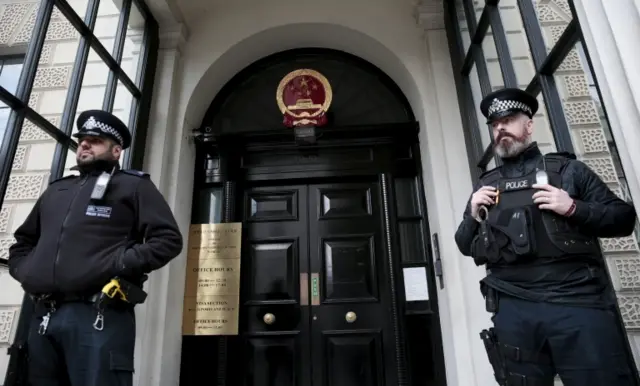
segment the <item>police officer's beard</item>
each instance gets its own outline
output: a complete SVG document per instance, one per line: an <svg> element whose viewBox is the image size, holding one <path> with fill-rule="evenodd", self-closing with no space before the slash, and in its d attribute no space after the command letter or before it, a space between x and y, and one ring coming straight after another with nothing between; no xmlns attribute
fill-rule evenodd
<svg viewBox="0 0 640 386"><path fill-rule="evenodd" d="M77 165L81 170L85 169L89 170L97 167L99 168L104 167L108 168L115 164L118 160L113 156L110 151L100 154L91 154L90 156L83 159L77 156Z"/></svg>
<svg viewBox="0 0 640 386"><path fill-rule="evenodd" d="M495 147L495 151L497 155L501 158L511 158L516 156L522 153L532 142L531 136L526 134L522 137L516 137L506 133L500 136L497 140ZM508 141L501 141L503 137L508 137L512 140Z"/></svg>

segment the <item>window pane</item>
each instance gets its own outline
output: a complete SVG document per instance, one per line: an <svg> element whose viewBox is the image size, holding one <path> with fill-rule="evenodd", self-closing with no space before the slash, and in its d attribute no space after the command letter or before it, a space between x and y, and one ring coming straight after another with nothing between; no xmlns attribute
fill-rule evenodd
<svg viewBox="0 0 640 386"><path fill-rule="evenodd" d="M490 27L482 43L482 51L483 51L492 90L500 89L504 87L504 82L494 39L492 30Z"/></svg>
<svg viewBox="0 0 640 386"><path fill-rule="evenodd" d="M45 43L38 66L30 99L29 106L42 115L55 125L59 125L68 94L71 76L79 44L80 36L75 28L55 6L47 33ZM31 32L28 35L30 39Z"/></svg>
<svg viewBox="0 0 640 386"><path fill-rule="evenodd" d="M110 71L109 67L105 63L99 55L91 48L81 88L78 105L76 112L76 118L83 111L91 109L102 109L106 87ZM77 132L77 128L74 123L73 133Z"/></svg>
<svg viewBox="0 0 640 386"><path fill-rule="evenodd" d="M133 96L122 82L118 82L115 99L113 112L128 128L131 132L131 128L129 125L130 117L134 107L133 103L137 102ZM129 167L128 165L124 165L124 160L128 157L128 153L133 149L130 147L124 150L121 159L121 165L124 167Z"/></svg>
<svg viewBox="0 0 640 386"><path fill-rule="evenodd" d="M544 154L552 152L556 152L556 146L555 141L547 113L545 101L541 93L537 97L539 105L538 111L534 117L534 123L533 140L537 142L541 152Z"/></svg>
<svg viewBox="0 0 640 386"><path fill-rule="evenodd" d="M23 57L3 58L0 57L0 85L4 87L8 91L15 94L20 76L23 66ZM0 101L0 145L3 143L9 118L12 111L10 107Z"/></svg>
<svg viewBox="0 0 640 386"><path fill-rule="evenodd" d="M17 227L21 225L48 184L49 175L56 141L31 122L25 120L17 151L12 164L12 169L5 197L0 214L0 257L5 260L8 256L8 249L15 241L13 235ZM19 285L8 273L7 269L3 265L0 269L0 312L5 323L0 338L0 348L6 352L6 348L12 343L15 336L20 309L24 293ZM3 380L9 359L9 355L0 355L0 376Z"/></svg>
<svg viewBox="0 0 640 386"><path fill-rule="evenodd" d="M479 20L484 9L486 4L486 0L473 0L473 4L475 12L475 16L476 22ZM471 1L469 0L462 0L466 2Z"/></svg>
<svg viewBox="0 0 640 386"><path fill-rule="evenodd" d="M132 2L132 5L127 28L122 61L121 66L125 72L138 87L141 86L140 82L136 82L139 70L139 66L144 50L142 45L145 25L145 20L141 12L136 4Z"/></svg>
<svg viewBox="0 0 640 386"><path fill-rule="evenodd" d="M86 15L88 4L88 0L67 0L68 3L72 9L73 9L80 19L84 20ZM60 12L56 9L54 12L54 17L56 18L63 17L62 15L57 12Z"/></svg>
<svg viewBox="0 0 640 386"><path fill-rule="evenodd" d="M0 102L0 145L2 144L6 130L7 123L10 115L11 113L11 109L7 106Z"/></svg>
<svg viewBox="0 0 640 386"><path fill-rule="evenodd" d="M555 45L562 34L565 30L572 19L572 14L567 0L533 0L534 5L536 12L538 21L542 29L545 43L549 50Z"/></svg>
<svg viewBox="0 0 640 386"><path fill-rule="evenodd" d="M105 47L109 53L112 53L120 17L120 8L123 1L113 0L102 0L99 5L97 18L94 30L94 33L99 40Z"/></svg>
<svg viewBox="0 0 640 386"><path fill-rule="evenodd" d="M65 166L63 174L63 176L74 175L78 175L79 171L75 170L71 170L72 167L76 166L76 152L68 148L65 162Z"/></svg>
<svg viewBox="0 0 640 386"><path fill-rule="evenodd" d="M482 113L480 107L480 103L483 98L478 74L475 64L470 71L469 81L472 92L474 108L476 113L477 121L472 123L472 129L475 129L481 141L481 146L483 151L492 143L492 134L488 124L486 124L486 119ZM496 166L493 158L488 165L486 170L488 170ZM474 161L480 161L480 159Z"/></svg>
<svg viewBox="0 0 640 386"><path fill-rule="evenodd" d="M517 81L519 88L525 89L534 77L536 71L531 54L527 37L522 20L517 0L503 0L499 2L499 11L507 38L507 42Z"/></svg>
<svg viewBox="0 0 640 386"><path fill-rule="evenodd" d="M20 76L23 67L22 58L18 60L4 60L2 67L0 71L0 85L6 89L10 92L15 94Z"/></svg>
<svg viewBox="0 0 640 386"><path fill-rule="evenodd" d="M468 23L465 12L464 7L464 3L466 3L466 0L456 0L455 6L460 34L462 40L463 48L464 55L466 55L470 45L471 39L468 27Z"/></svg>
<svg viewBox="0 0 640 386"><path fill-rule="evenodd" d="M133 106L132 104L135 98L133 96L126 87L119 81L118 81L115 100L114 105L113 113L125 123L125 125L128 125Z"/></svg>
<svg viewBox="0 0 640 386"><path fill-rule="evenodd" d="M475 111L476 109L477 123L477 130L479 130L480 137L482 141L482 148L485 149L491 142L491 136L490 132L489 127L486 123L486 119L482 113L480 108L480 104L483 98L480 84L478 74L476 70L476 66L474 65L471 70L469 78L473 96Z"/></svg>

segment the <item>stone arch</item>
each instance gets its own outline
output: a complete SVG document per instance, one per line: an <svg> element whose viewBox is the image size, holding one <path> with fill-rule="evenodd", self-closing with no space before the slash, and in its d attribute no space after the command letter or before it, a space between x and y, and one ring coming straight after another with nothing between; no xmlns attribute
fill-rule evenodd
<svg viewBox="0 0 640 386"><path fill-rule="evenodd" d="M402 91L388 75L372 64L354 55L337 50L320 48L300 48L279 52L253 62L241 70L228 82L224 85L211 103L205 114L200 127L211 129L214 133L263 130L282 128L282 116L276 103L275 92L281 79L291 71L303 68L311 68L326 76L333 91L332 103L327 114L329 126L376 125L415 122L415 117L408 100Z"/></svg>
<svg viewBox="0 0 640 386"><path fill-rule="evenodd" d="M187 127L192 129L199 126L211 102L222 89L239 71L258 59L291 49L312 47L338 50L355 56L376 66L398 86L409 102L414 115L419 119L424 116L424 104L418 84L399 56L375 38L362 32L344 26L325 23L302 23L279 26L257 32L228 47L223 53L213 60L208 68L192 69L185 68L185 83L182 91L187 100L182 114ZM201 73L201 77L195 78L197 72ZM185 60L191 53L185 52ZM184 60L187 66L193 64Z"/></svg>

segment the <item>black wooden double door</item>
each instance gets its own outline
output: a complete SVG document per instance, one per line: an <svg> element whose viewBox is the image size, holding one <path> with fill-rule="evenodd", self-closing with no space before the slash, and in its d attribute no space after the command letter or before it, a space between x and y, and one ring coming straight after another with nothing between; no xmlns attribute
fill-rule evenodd
<svg viewBox="0 0 640 386"><path fill-rule="evenodd" d="M388 255L385 250L383 214L380 183L375 181L289 185L247 188L244 195L244 219L246 234L243 247L241 330L244 386L396 386L396 362Z"/></svg>

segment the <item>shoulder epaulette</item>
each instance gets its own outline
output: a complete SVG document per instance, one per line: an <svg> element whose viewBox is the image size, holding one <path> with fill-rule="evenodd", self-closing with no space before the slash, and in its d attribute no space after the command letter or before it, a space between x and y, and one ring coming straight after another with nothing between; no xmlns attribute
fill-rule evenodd
<svg viewBox="0 0 640 386"><path fill-rule="evenodd" d="M122 169L121 172L131 175L139 177L147 177L151 176L149 174L142 171L131 169Z"/></svg>
<svg viewBox="0 0 640 386"><path fill-rule="evenodd" d="M51 185L57 182L68 179L73 178L79 177L77 176L79 175L71 174L70 175L64 176L60 178L54 180L49 183L49 185Z"/></svg>
<svg viewBox="0 0 640 386"><path fill-rule="evenodd" d="M574 153L568 152L553 152L545 154L545 157L564 158L573 159L577 159L576 155Z"/></svg>
<svg viewBox="0 0 640 386"><path fill-rule="evenodd" d="M560 173L569 162L571 160L575 160L576 158L575 154L568 152L556 152L554 153L548 153L544 155L545 165L545 170L553 172Z"/></svg>
<svg viewBox="0 0 640 386"><path fill-rule="evenodd" d="M500 167L496 167L496 168L486 171L480 175L479 179L481 182L483 186L492 185L500 179Z"/></svg>

